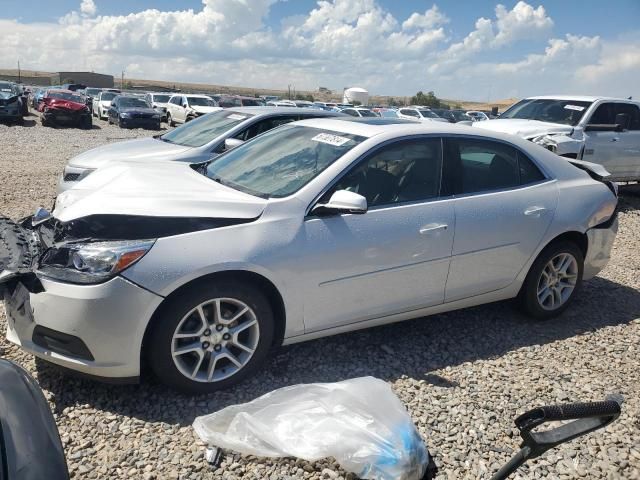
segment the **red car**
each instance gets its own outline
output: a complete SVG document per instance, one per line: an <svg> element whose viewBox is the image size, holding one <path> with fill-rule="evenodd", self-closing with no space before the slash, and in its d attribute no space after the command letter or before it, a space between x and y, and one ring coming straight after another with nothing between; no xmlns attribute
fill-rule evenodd
<svg viewBox="0 0 640 480"><path fill-rule="evenodd" d="M85 129L91 129L92 125L92 119L91 114L86 104L86 100L84 96L78 93L69 90L57 89L50 89L45 94L42 100L38 106L38 111L42 113L41 120L43 126L47 126L55 124L62 125L60 124L73 125Z"/></svg>

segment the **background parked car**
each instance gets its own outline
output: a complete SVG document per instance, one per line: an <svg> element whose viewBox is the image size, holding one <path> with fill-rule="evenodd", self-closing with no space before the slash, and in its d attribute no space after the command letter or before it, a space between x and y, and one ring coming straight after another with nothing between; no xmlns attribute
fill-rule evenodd
<svg viewBox="0 0 640 480"><path fill-rule="evenodd" d="M108 115L108 111L111 105L111 101L119 94L119 91L102 90L98 95L95 101L92 102L92 115L100 119L107 119Z"/></svg>
<svg viewBox="0 0 640 480"><path fill-rule="evenodd" d="M190 94L173 94L170 98L167 104L167 122L169 126L173 126L178 123L185 123L205 114L221 110L222 108L216 105L215 101L206 95Z"/></svg>
<svg viewBox="0 0 640 480"><path fill-rule="evenodd" d="M374 113L374 112L367 108L361 107L355 107L351 108L345 108L340 111L343 113L356 117L375 117L379 116Z"/></svg>
<svg viewBox="0 0 640 480"><path fill-rule="evenodd" d="M441 118L430 109L425 107L403 107L398 110L398 116L401 118L411 119L422 122L448 122L448 120Z"/></svg>
<svg viewBox="0 0 640 480"><path fill-rule="evenodd" d="M115 161L125 162L129 160L157 162L168 161L177 161L195 163L205 161L262 133L286 123L302 119L332 117L353 118L342 114L315 109L301 109L294 107L240 107L218 111L186 123L159 137L146 138L114 143L89 150L70 159L59 180L58 191L60 193L76 185L96 169Z"/></svg>
<svg viewBox="0 0 640 480"><path fill-rule="evenodd" d="M588 96L542 96L524 99L512 106L496 119L474 123L474 127L518 135L542 146L563 157L582 159L601 164L610 172L612 181L640 181L640 103L628 99Z"/></svg>
<svg viewBox="0 0 640 480"><path fill-rule="evenodd" d="M49 89L45 94L39 108L41 115L41 122L43 126L60 125L69 125L76 126L83 129L90 129L92 126L92 118L84 96L76 92L59 89Z"/></svg>
<svg viewBox="0 0 640 480"><path fill-rule="evenodd" d="M451 123L466 122L472 122L475 120L468 115L464 110L454 109L450 110L444 109L432 109L432 111L438 115L438 116L447 120Z"/></svg>
<svg viewBox="0 0 640 480"><path fill-rule="evenodd" d="M264 101L260 98L250 97L235 95L225 95L220 97L218 103L220 107L227 108L246 106L261 106L265 105ZM295 107L295 104L291 105Z"/></svg>
<svg viewBox="0 0 640 480"><path fill-rule="evenodd" d="M0 81L0 121L7 121L22 124L24 119L23 106L24 101L22 94L22 92L18 85L12 82L6 82Z"/></svg>
<svg viewBox="0 0 640 480"><path fill-rule="evenodd" d="M116 124L122 128L133 128L138 127L156 129L160 129L161 125L161 113L154 109L142 98L125 95L119 95L114 98L108 111L108 120L109 124Z"/></svg>
<svg viewBox="0 0 640 480"><path fill-rule="evenodd" d="M163 121L167 119L167 105L172 94L168 93L158 93L150 92L145 95L145 99L150 106L160 113Z"/></svg>
<svg viewBox="0 0 640 480"><path fill-rule="evenodd" d="M485 113L481 111L475 111L471 110L473 111L467 111L466 114L471 117L474 121L480 121L489 120L489 116Z"/></svg>
<svg viewBox="0 0 640 480"><path fill-rule="evenodd" d="M265 106L278 107L297 107L297 106L294 101L286 100L279 100L275 101L268 101Z"/></svg>

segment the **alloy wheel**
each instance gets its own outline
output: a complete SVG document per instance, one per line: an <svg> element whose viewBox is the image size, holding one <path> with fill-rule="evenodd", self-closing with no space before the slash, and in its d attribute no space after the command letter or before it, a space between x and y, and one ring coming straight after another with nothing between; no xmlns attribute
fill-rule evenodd
<svg viewBox="0 0 640 480"><path fill-rule="evenodd" d="M579 268L576 258L571 253L560 253L552 258L543 268L537 284L537 296L539 305L545 310L549 311L558 309L568 301L572 294L577 284Z"/></svg>
<svg viewBox="0 0 640 480"><path fill-rule="evenodd" d="M182 375L193 381L202 382L216 382L231 377L242 369L250 361L258 345L260 334L258 321L254 311L246 304L238 299L228 298L216 298L202 303L191 310L182 318L174 332L171 343L171 354L175 365Z"/></svg>

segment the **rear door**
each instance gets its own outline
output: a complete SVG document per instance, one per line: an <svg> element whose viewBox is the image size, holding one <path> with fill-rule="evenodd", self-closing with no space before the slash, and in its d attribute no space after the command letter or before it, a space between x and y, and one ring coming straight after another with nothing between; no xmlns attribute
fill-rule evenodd
<svg viewBox="0 0 640 480"><path fill-rule="evenodd" d="M449 302L501 289L510 285L536 249L552 220L557 203L557 190L555 182L546 178L542 172L525 154L509 144L477 137L450 137L445 140L445 188L455 196L455 237L453 245L451 264L446 287L445 301Z"/></svg>

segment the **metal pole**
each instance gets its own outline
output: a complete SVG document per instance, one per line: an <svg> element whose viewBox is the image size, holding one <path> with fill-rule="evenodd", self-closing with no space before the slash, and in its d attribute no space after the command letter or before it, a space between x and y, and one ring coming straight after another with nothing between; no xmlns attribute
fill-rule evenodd
<svg viewBox="0 0 640 480"><path fill-rule="evenodd" d="M21 83L21 73L20 62L18 59L18 83Z"/></svg>

